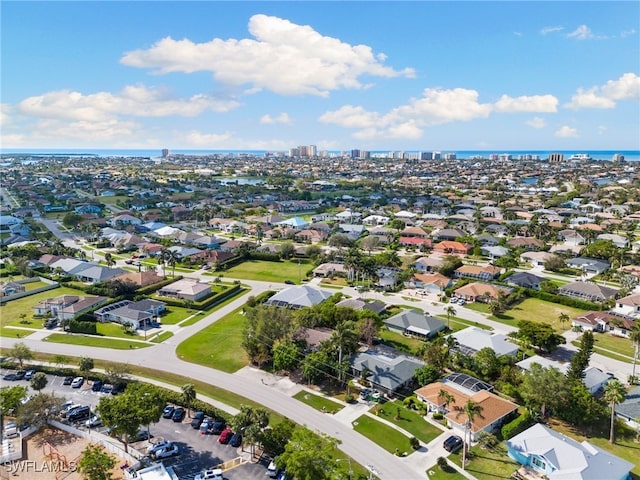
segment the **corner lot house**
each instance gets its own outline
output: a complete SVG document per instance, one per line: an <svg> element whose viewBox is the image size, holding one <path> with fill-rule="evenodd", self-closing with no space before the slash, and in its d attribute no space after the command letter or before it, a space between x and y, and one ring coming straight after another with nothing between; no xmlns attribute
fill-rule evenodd
<svg viewBox="0 0 640 480"><path fill-rule="evenodd" d="M403 311L384 320L385 326L390 330L395 331L404 335L408 335L426 339L434 336L445 328L445 323L434 317L432 317L420 311L414 310L403 310Z"/></svg>
<svg viewBox="0 0 640 480"><path fill-rule="evenodd" d="M178 298L184 300L199 301L207 297L211 294L211 285L194 280L193 279L183 278L164 287L158 291L158 295L173 298Z"/></svg>
<svg viewBox="0 0 640 480"><path fill-rule="evenodd" d="M129 325L135 329L145 328L151 325L154 319L160 315L165 309L165 303L158 301L149 299L146 299L135 302L128 300L119 301L99 309L94 312L94 316L98 322L115 322L124 325Z"/></svg>
<svg viewBox="0 0 640 480"><path fill-rule="evenodd" d="M614 299L617 295L618 291L615 289L593 283L577 281L564 285L557 290L559 294L579 299L597 302L603 302L610 299Z"/></svg>
<svg viewBox="0 0 640 480"><path fill-rule="evenodd" d="M501 292L507 296L512 291L504 287L500 287L492 284L477 282L473 282L456 289L454 292L456 296L460 297L469 302L474 302L478 301L487 303L494 299L498 299Z"/></svg>
<svg viewBox="0 0 640 480"><path fill-rule="evenodd" d="M414 374L417 369L424 366L424 362L416 358L411 358L401 354L395 354L388 352L384 352L373 350L369 350L353 355L350 361L352 372L355 376L360 376L365 370L369 372L367 380L371 382L373 387L390 395L402 387L412 383Z"/></svg>
<svg viewBox="0 0 640 480"><path fill-rule="evenodd" d="M597 447L586 441L580 443L548 428L541 424L537 424L506 441L509 456L527 468L551 480L579 479L584 480L626 480L630 478L630 471L634 465Z"/></svg>
<svg viewBox="0 0 640 480"><path fill-rule="evenodd" d="M516 355L519 346L508 341L508 337L504 334L494 333L475 327L468 327L451 335L458 343L457 348L467 355L473 355L482 349L487 347L493 349L497 356L508 355Z"/></svg>
<svg viewBox="0 0 640 480"><path fill-rule="evenodd" d="M334 293L305 285L285 288L271 297L265 304L297 309L316 305L322 303L333 295Z"/></svg>

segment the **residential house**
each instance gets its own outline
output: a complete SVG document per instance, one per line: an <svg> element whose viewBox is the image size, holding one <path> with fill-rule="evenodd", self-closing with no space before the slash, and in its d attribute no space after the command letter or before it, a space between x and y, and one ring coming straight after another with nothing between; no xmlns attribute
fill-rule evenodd
<svg viewBox="0 0 640 480"><path fill-rule="evenodd" d="M618 318L611 314L606 312L594 311L590 311L572 319L571 321L574 328L578 328L585 331L601 332L605 332L609 330L609 323L614 319Z"/></svg>
<svg viewBox="0 0 640 480"><path fill-rule="evenodd" d="M469 302L475 302L477 301L487 303L493 300L497 300L501 294L507 295L511 293L511 290L507 288L485 283L477 282L473 282L459 288L454 291L455 295Z"/></svg>
<svg viewBox="0 0 640 480"><path fill-rule="evenodd" d="M317 243L324 241L328 238L328 234L322 231L309 229L305 229L298 232L294 234L294 239L299 242L316 244Z"/></svg>
<svg viewBox="0 0 640 480"><path fill-rule="evenodd" d="M558 232L557 236L559 240L567 244L574 245L582 245L585 241L585 237L577 231L573 229L565 229Z"/></svg>
<svg viewBox="0 0 640 480"><path fill-rule="evenodd" d="M415 261L413 265L418 273L422 273L431 272L439 270L444 264L444 263L441 257L433 256L435 257L422 257Z"/></svg>
<svg viewBox="0 0 640 480"><path fill-rule="evenodd" d="M148 299L144 299L136 302L129 300L124 300L113 303L99 309L94 312L94 316L98 322L113 322L130 326L135 329L145 329L152 325L157 318L165 311L165 302Z"/></svg>
<svg viewBox="0 0 640 480"><path fill-rule="evenodd" d="M458 238L463 237L467 235L467 233L460 229L444 228L443 229L437 230L432 233L432 237L434 241L444 242L445 241L454 241Z"/></svg>
<svg viewBox="0 0 640 480"><path fill-rule="evenodd" d="M347 271L344 263L332 262L328 262L320 265L313 270L313 275L317 277L319 276L324 277L335 275L346 275Z"/></svg>
<svg viewBox="0 0 640 480"><path fill-rule="evenodd" d="M300 286L295 286L284 289L269 298L265 304L296 309L313 306L322 303L334 294L328 291L312 287L308 285L302 285Z"/></svg>
<svg viewBox="0 0 640 480"><path fill-rule="evenodd" d="M540 284L546 280L545 278L536 275L528 272L516 272L508 277L506 280L506 283L515 287L529 288L534 289L540 289Z"/></svg>
<svg viewBox="0 0 640 480"><path fill-rule="evenodd" d="M602 302L616 298L618 291L616 289L588 282L577 281L561 286L558 290L559 294L574 298L596 302Z"/></svg>
<svg viewBox="0 0 640 480"><path fill-rule="evenodd" d="M607 240L613 242L615 246L622 249L627 247L629 243L627 239L623 235L613 234L604 233L597 235L596 240Z"/></svg>
<svg viewBox="0 0 640 480"><path fill-rule="evenodd" d="M615 413L617 417L623 419L627 425L634 429L640 428L640 386L636 386L632 390L628 392L623 402L615 405Z"/></svg>
<svg viewBox="0 0 640 480"><path fill-rule="evenodd" d="M212 292L210 284L200 282L194 279L188 278L183 278L163 287L158 291L158 295L168 297L197 302L211 295Z"/></svg>
<svg viewBox="0 0 640 480"><path fill-rule="evenodd" d="M336 306L339 307L353 308L353 309L361 311L366 310L379 314L386 310L387 305L382 302L378 300L359 298L355 299L351 298L347 298L337 303Z"/></svg>
<svg viewBox="0 0 640 480"><path fill-rule="evenodd" d="M383 226L388 224L390 220L390 218L386 216L378 215L369 215L362 220L362 223L368 226Z"/></svg>
<svg viewBox="0 0 640 480"><path fill-rule="evenodd" d="M10 296L16 294L25 292L26 288L25 288L24 284L13 281L7 282L0 282L0 297Z"/></svg>
<svg viewBox="0 0 640 480"><path fill-rule="evenodd" d="M438 243L433 246L433 251L440 254L445 255L453 254L454 255L466 255L470 253L472 249L471 245L455 241L443 241Z"/></svg>
<svg viewBox="0 0 640 480"><path fill-rule="evenodd" d="M630 480L630 472L634 465L586 441L578 442L541 424L536 424L507 441L508 455L522 465L534 470L539 476L543 476L551 480L577 479L582 480Z"/></svg>
<svg viewBox="0 0 640 480"><path fill-rule="evenodd" d="M415 247L425 249L432 248L432 240L427 238L413 237L406 237L400 236L398 242L401 246L408 247Z"/></svg>
<svg viewBox="0 0 640 480"><path fill-rule="evenodd" d="M302 327L292 336L295 341L302 340L306 343L306 351L308 352L317 351L320 347L322 343L330 339L333 334L333 330L326 328L313 328Z"/></svg>
<svg viewBox="0 0 640 480"><path fill-rule="evenodd" d="M484 348L491 348L495 352L497 356L512 355L516 355L518 351L518 345L510 342L509 337L503 334L492 332L475 327L468 327L452 334L451 337L455 339L457 343L456 349L467 355L472 356Z"/></svg>
<svg viewBox="0 0 640 480"><path fill-rule="evenodd" d="M86 296L65 295L54 298L50 298L42 301L33 307L35 315L46 316L56 318L59 320L68 320L88 312L108 300L108 297L95 296Z"/></svg>
<svg viewBox="0 0 640 480"><path fill-rule="evenodd" d="M510 250L503 246L498 245L496 246L485 246L481 247L481 253L486 256L488 256L490 260L501 258L509 254Z"/></svg>
<svg viewBox="0 0 640 480"><path fill-rule="evenodd" d="M518 248L527 251L537 251L544 247L544 243L536 238L532 237L516 237L506 242L506 245L512 248Z"/></svg>
<svg viewBox="0 0 640 480"><path fill-rule="evenodd" d="M533 355L515 364L524 371L529 371L534 363L546 369L551 368L555 368L563 374L567 374L569 370L570 366L569 362L561 362L537 355ZM592 395L600 391L607 382L611 379L611 375L604 372L594 366L588 366L585 370L582 382Z"/></svg>
<svg viewBox="0 0 640 480"><path fill-rule="evenodd" d="M108 223L113 226L136 225L140 225L143 223L141 219L129 214L120 214L111 218L111 219Z"/></svg>
<svg viewBox="0 0 640 480"><path fill-rule="evenodd" d="M431 293L441 293L453 283L451 279L439 273L434 272L430 273L415 273L404 285L410 288L416 288L423 289Z"/></svg>
<svg viewBox="0 0 640 480"><path fill-rule="evenodd" d="M431 411L438 411L444 414L450 426L456 434L463 437L465 430L465 424L468 419L463 409L469 399L482 407L482 416L476 416L471 423L469 430L472 439L476 440L481 431L491 433L497 431L499 427L514 415L518 408L516 404L491 393L488 389L493 387L478 380L470 386L463 386L451 380L446 380L442 382L436 382L422 387L414 392L420 402L426 403ZM441 391L445 391L454 399L447 405L444 398L440 396ZM473 378L465 375L465 382ZM485 385L478 387L478 382ZM458 376L463 374L454 374Z"/></svg>
<svg viewBox="0 0 640 480"><path fill-rule="evenodd" d="M553 253L537 251L525 252L520 255L520 260L530 264L534 267L544 267L544 265L547 261L551 261L559 258L558 255L553 254Z"/></svg>
<svg viewBox="0 0 640 480"><path fill-rule="evenodd" d="M397 353L387 351L368 350L355 354L349 361L352 372L355 376L361 376L366 370L367 374L366 380L370 382L373 387L389 395L413 383L415 371L425 365L422 360Z"/></svg>
<svg viewBox="0 0 640 480"><path fill-rule="evenodd" d="M603 260L591 258L583 257L578 257L567 260L567 265L570 267L582 270L585 274L594 275L599 274L604 272L610 268L610 264Z"/></svg>
<svg viewBox="0 0 640 480"><path fill-rule="evenodd" d="M417 310L407 309L382 321L389 330L405 335L417 337L423 339L429 339L445 329L445 325L443 321Z"/></svg>
<svg viewBox="0 0 640 480"><path fill-rule="evenodd" d="M617 298L615 306L612 308L612 312L628 317L635 319L640 318L640 293L634 293L618 299Z"/></svg>
<svg viewBox="0 0 640 480"><path fill-rule="evenodd" d="M125 282L130 282L134 284L140 288L158 283L162 281L163 277L157 274L155 270L149 270L147 271L131 272L127 272L114 278L114 280L119 280Z"/></svg>
<svg viewBox="0 0 640 480"><path fill-rule="evenodd" d="M455 270L454 275L458 278L469 278L487 281L493 280L499 276L501 272L500 268L489 265L484 266L468 265L464 265Z"/></svg>

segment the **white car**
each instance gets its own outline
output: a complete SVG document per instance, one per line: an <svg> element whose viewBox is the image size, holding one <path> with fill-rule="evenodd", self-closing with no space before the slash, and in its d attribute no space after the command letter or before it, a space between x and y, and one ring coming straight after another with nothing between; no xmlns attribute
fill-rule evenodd
<svg viewBox="0 0 640 480"><path fill-rule="evenodd" d="M222 469L207 469L209 470L204 470L195 476L194 480L223 480Z"/></svg>
<svg viewBox="0 0 640 480"><path fill-rule="evenodd" d="M171 442L167 440L161 440L148 446L146 453L149 455L151 455L160 449L168 446L171 445Z"/></svg>
<svg viewBox="0 0 640 480"><path fill-rule="evenodd" d="M96 415L93 415L90 419L85 422L85 426L88 428L93 428L98 427L102 425L101 419Z"/></svg>
<svg viewBox="0 0 640 480"><path fill-rule="evenodd" d="M170 457L176 455L180 454L179 446L176 444L171 443L171 444L163 447L155 451L152 455L157 459L161 459Z"/></svg>
<svg viewBox="0 0 640 480"><path fill-rule="evenodd" d="M71 384L71 387L74 388L81 388L84 383L84 378L79 376L77 377L75 377Z"/></svg>

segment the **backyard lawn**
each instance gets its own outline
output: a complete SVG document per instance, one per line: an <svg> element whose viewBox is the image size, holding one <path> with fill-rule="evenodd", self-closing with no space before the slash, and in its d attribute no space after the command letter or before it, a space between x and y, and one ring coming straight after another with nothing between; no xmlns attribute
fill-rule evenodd
<svg viewBox="0 0 640 480"><path fill-rule="evenodd" d="M306 272L312 265L306 261L301 261L299 265L297 261L274 262L255 260L249 260L242 263L222 272L225 277L264 281L278 283L282 283L288 280L300 284L300 279L306 278Z"/></svg>
<svg viewBox="0 0 640 480"><path fill-rule="evenodd" d="M216 322L197 333L181 343L176 350L177 355L184 360L218 369L228 373L232 373L247 365L248 361L246 354L242 346L243 332L245 324L245 318L240 307Z"/></svg>
<svg viewBox="0 0 640 480"><path fill-rule="evenodd" d="M324 397L310 393L303 390L294 395L294 398L316 409L317 410L330 413L334 413L342 409L343 405Z"/></svg>
<svg viewBox="0 0 640 480"><path fill-rule="evenodd" d="M409 438L397 430L389 426L366 415L363 415L353 422L354 430L360 433L389 452L392 453L400 452L401 453L406 452L410 455L414 451L410 444Z"/></svg>
<svg viewBox="0 0 640 480"><path fill-rule="evenodd" d="M184 307L172 306L166 306L166 312L162 313L161 320L162 324L173 325L199 312L195 309L188 309Z"/></svg>
<svg viewBox="0 0 640 480"><path fill-rule="evenodd" d="M427 422L417 411L407 409L398 401L383 403L385 404L373 407L371 411L373 414L378 409L378 416L396 425L414 436L424 444L426 444L430 442L444 431ZM399 413L399 418L395 418Z"/></svg>
<svg viewBox="0 0 640 480"><path fill-rule="evenodd" d="M42 328L43 323L43 319L33 319L34 312L33 307L40 302L49 298L53 298L64 295L84 295L84 292L66 287L61 287L29 296L8 302L0 307L0 326L20 326L32 328ZM30 322L29 324L21 323L21 315L26 314L26 320Z"/></svg>
<svg viewBox="0 0 640 480"><path fill-rule="evenodd" d="M534 298L528 298L514 307L497 316L491 315L489 319L510 325L516 326L520 320L524 320L535 321L550 324L557 332L563 332L571 328L571 323L569 320L562 325L559 319L560 314L566 313L570 319L586 313L586 310L576 308L562 305Z"/></svg>
<svg viewBox="0 0 640 480"><path fill-rule="evenodd" d="M383 328L379 332L378 336L382 339L385 345L389 346L401 351L415 355L419 349L425 342L425 341L412 337L402 335L402 334Z"/></svg>

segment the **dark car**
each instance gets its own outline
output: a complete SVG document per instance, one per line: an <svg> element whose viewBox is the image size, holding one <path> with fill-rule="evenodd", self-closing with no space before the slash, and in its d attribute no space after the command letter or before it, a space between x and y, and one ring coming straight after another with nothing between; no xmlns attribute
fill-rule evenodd
<svg viewBox="0 0 640 480"><path fill-rule="evenodd" d="M16 375L15 373L11 373L3 376L3 380L8 381L16 381L17 379Z"/></svg>
<svg viewBox="0 0 640 480"><path fill-rule="evenodd" d="M21 380L25 378L26 372L25 370L20 370L15 373L16 377L16 380Z"/></svg>
<svg viewBox="0 0 640 480"><path fill-rule="evenodd" d="M231 439L233 435L233 433L231 429L230 428L226 428L226 429L222 431L218 439L218 442L222 444L228 444Z"/></svg>
<svg viewBox="0 0 640 480"><path fill-rule="evenodd" d="M294 284L296 283L291 280L285 280L284 283L288 285L296 285Z"/></svg>
<svg viewBox="0 0 640 480"><path fill-rule="evenodd" d="M242 442L242 435L239 433L235 433L231 438L230 442L229 442L232 447L237 447L241 446Z"/></svg>
<svg viewBox="0 0 640 480"><path fill-rule="evenodd" d="M163 410L162 417L166 419L168 419L172 418L175 408L174 406L170 405L166 405Z"/></svg>
<svg viewBox="0 0 640 480"><path fill-rule="evenodd" d="M119 382L114 384L112 389L111 392L112 395L116 395L125 391L127 384L123 382Z"/></svg>
<svg viewBox="0 0 640 480"><path fill-rule="evenodd" d="M211 431L214 434L219 435L224 430L226 426L226 422L223 420L216 420L213 424Z"/></svg>
<svg viewBox="0 0 640 480"><path fill-rule="evenodd" d="M153 438L153 436L149 431L145 429L140 429L142 430L139 430L135 438L136 442L140 441L149 440L149 439Z"/></svg>
<svg viewBox="0 0 640 480"><path fill-rule="evenodd" d="M97 392L101 391L103 384L103 382L99 380L95 380L92 386L92 391Z"/></svg>
<svg viewBox="0 0 640 480"><path fill-rule="evenodd" d="M204 412L200 411L196 411L194 415L191 422L191 427L195 429L199 429L200 426L204 419Z"/></svg>
<svg viewBox="0 0 640 480"><path fill-rule="evenodd" d="M90 406L82 406L75 409L68 413L67 418L70 422L75 422L89 419L91 416Z"/></svg>
<svg viewBox="0 0 640 480"><path fill-rule="evenodd" d="M65 377L63 381L63 385L71 385L75 377L71 376L67 376L69 377Z"/></svg>
<svg viewBox="0 0 640 480"><path fill-rule="evenodd" d="M114 385L108 384L103 384L100 390L101 394L102 393L108 394L112 392L113 386Z"/></svg>
<svg viewBox="0 0 640 480"><path fill-rule="evenodd" d="M181 422L184 420L186 413L185 409L181 407L177 407L174 411L171 418L175 422Z"/></svg>
<svg viewBox="0 0 640 480"><path fill-rule="evenodd" d="M456 435L452 435L446 439L443 443L443 448L447 451L452 453L457 451L462 448L463 444L462 438Z"/></svg>

